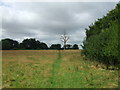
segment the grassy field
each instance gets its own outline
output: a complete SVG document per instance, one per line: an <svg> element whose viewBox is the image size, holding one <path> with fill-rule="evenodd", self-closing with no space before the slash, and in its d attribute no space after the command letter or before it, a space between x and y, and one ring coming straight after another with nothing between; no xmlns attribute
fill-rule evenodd
<svg viewBox="0 0 120 90"><path fill-rule="evenodd" d="M102 68L103 65L101 63L98 68L97 66L96 68L97 62L93 62L86 60L84 60L80 54L82 52L79 50L65 50L61 51L53 50L12 50L8 51L3 51L2 54L2 60L3 60L2 64L3 88L117 88L118 86L118 71L114 70L107 70Z"/></svg>

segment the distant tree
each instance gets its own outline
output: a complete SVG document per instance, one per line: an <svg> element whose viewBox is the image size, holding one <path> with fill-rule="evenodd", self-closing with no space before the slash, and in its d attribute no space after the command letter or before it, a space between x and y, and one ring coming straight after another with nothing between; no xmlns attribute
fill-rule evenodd
<svg viewBox="0 0 120 90"><path fill-rule="evenodd" d="M52 44L50 47L50 49L59 50L61 49L61 44Z"/></svg>
<svg viewBox="0 0 120 90"><path fill-rule="evenodd" d="M22 48L27 49L37 49L37 45L36 40L31 38L32 39L24 39L21 44Z"/></svg>
<svg viewBox="0 0 120 90"><path fill-rule="evenodd" d="M0 39L0 50L2 50L2 41Z"/></svg>
<svg viewBox="0 0 120 90"><path fill-rule="evenodd" d="M18 49L19 43L17 41L7 38L8 39L3 39L1 40L2 46L2 50L7 50Z"/></svg>
<svg viewBox="0 0 120 90"><path fill-rule="evenodd" d="M41 42L37 40L37 41L33 38L29 38L31 39L25 39L21 42L23 43L20 43L20 48L23 49L48 49L48 46L44 43L42 42L41 44Z"/></svg>
<svg viewBox="0 0 120 90"><path fill-rule="evenodd" d="M71 49L71 46L73 45L67 44L66 45L66 49Z"/></svg>
<svg viewBox="0 0 120 90"><path fill-rule="evenodd" d="M74 44L72 48L73 49L79 49L78 45L76 44Z"/></svg>
<svg viewBox="0 0 120 90"><path fill-rule="evenodd" d="M36 43L37 49L41 49L41 42L37 40Z"/></svg>
<svg viewBox="0 0 120 90"><path fill-rule="evenodd" d="M48 49L48 48L47 44L46 44L42 42L42 44L41 42L39 48L44 50Z"/></svg>
<svg viewBox="0 0 120 90"><path fill-rule="evenodd" d="M64 34L60 37L62 38L60 38L64 45L63 46L65 51L66 47L66 44L69 39L69 37L66 33L65 31Z"/></svg>

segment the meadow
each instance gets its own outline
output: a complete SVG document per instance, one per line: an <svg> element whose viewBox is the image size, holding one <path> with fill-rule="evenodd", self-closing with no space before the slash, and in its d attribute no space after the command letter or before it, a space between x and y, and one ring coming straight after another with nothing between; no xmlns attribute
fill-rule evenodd
<svg viewBox="0 0 120 90"><path fill-rule="evenodd" d="M117 88L118 86L118 71L116 70L107 70L104 68L102 68L104 65L94 61L85 60L81 54L81 50L60 50L62 51L56 50L3 50L2 53L2 82L3 88ZM96 65L99 64L99 65L97 68Z"/></svg>

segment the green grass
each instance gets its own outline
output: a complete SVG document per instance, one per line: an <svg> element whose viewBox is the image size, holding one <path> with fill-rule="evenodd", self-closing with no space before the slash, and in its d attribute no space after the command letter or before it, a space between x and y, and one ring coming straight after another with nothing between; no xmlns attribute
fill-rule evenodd
<svg viewBox="0 0 120 90"><path fill-rule="evenodd" d="M53 88L58 87L58 72L60 67L61 57L61 52L59 50L58 54L58 58L57 58L52 66L51 74L52 72L52 74L48 82L49 82L48 85L48 87Z"/></svg>
<svg viewBox="0 0 120 90"><path fill-rule="evenodd" d="M2 74L3 78L2 83L3 81L3 88L117 88L118 86L118 71L116 70L107 70L102 68L103 65L97 62L93 62L86 60L85 61L81 55L80 56L81 51L77 50L67 50L63 51L51 50L44 51L46 50L41 51L43 50L15 50L11 51L3 51L3 63L2 61L3 67L2 65L3 72ZM96 64L99 64L99 67L96 67Z"/></svg>

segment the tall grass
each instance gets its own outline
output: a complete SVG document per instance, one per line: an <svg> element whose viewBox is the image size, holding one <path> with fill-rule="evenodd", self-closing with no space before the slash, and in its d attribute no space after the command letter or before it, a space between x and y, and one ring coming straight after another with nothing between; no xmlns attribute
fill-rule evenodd
<svg viewBox="0 0 120 90"><path fill-rule="evenodd" d="M21 50L16 51L12 50L14 51L3 51L3 68L2 66L3 71L2 75L3 77L3 81L2 79L3 84L3 88L117 88L118 86L118 71L114 70L108 70L101 68L102 64L100 65L101 64L97 62L93 62L86 60L85 61L81 55L80 56L81 51L77 50L65 50L57 51L53 50L47 51L38 50L28 51ZM99 64L98 68L97 66L96 68L96 64Z"/></svg>

